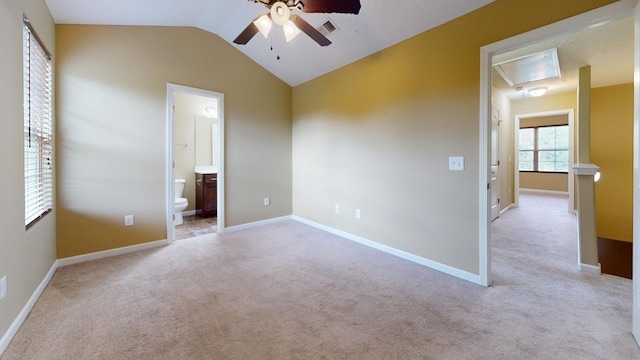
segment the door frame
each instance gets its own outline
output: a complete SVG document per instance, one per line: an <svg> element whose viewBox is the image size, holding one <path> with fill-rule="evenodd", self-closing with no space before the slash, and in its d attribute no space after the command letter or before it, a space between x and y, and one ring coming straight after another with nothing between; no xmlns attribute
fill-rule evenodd
<svg viewBox="0 0 640 360"><path fill-rule="evenodd" d="M480 90L479 113L479 180L478 184L479 196L478 202L479 210L479 284L486 286L491 285L491 244L490 199L490 151L491 141L490 137L491 99L491 92L492 56L506 52L556 36L573 32L609 21L635 15L634 11L638 0L621 0L616 2L531 31L480 47ZM637 60L634 70L637 77L640 70ZM634 207L634 215L640 211L640 207ZM634 116L639 116L635 110Z"/></svg>
<svg viewBox="0 0 640 360"><path fill-rule="evenodd" d="M224 198L225 176L224 151L225 147L224 142L224 94L219 92L180 85L167 83L166 134L166 202L166 216L167 240L170 245L175 239L175 227L173 223L174 201L174 191L173 150L173 128L174 116L173 109L175 102L174 93L181 93L218 99L219 108L219 112L218 125L219 123L218 140L219 147L218 156L218 163L219 165L217 179L217 221L216 232L220 233L224 232L225 225L225 203Z"/></svg>
<svg viewBox="0 0 640 360"><path fill-rule="evenodd" d="M514 206L519 207L519 196L518 192L520 187L519 184L519 153L518 149L519 141L519 131L521 119L536 117L540 117L562 115L567 115L569 130L569 161L570 161L568 173L568 192L569 196L568 205L568 212L574 214L576 213L574 197L574 171L572 165L575 164L575 113L574 109L563 109L557 110L543 112L520 114L514 115L514 155Z"/></svg>

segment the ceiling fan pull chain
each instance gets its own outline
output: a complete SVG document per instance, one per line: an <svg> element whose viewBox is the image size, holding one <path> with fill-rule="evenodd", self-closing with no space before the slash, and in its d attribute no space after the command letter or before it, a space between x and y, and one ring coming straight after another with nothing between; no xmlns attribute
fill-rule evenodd
<svg viewBox="0 0 640 360"><path fill-rule="evenodd" d="M276 59L279 61L280 59L280 41L279 43L280 35L280 27L277 27L276 39L277 55Z"/></svg>

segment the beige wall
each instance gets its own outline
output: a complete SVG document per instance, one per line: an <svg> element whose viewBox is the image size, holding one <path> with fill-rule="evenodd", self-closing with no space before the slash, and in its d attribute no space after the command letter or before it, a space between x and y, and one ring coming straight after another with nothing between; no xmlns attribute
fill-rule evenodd
<svg viewBox="0 0 640 360"><path fill-rule="evenodd" d="M619 85L592 89L591 96L591 161L600 167L601 177L600 181L595 184L596 216L597 233L599 237L632 242L633 236L632 204L633 194L633 84Z"/></svg>
<svg viewBox="0 0 640 360"><path fill-rule="evenodd" d="M525 172L519 172L519 185L521 189L529 189L553 191L564 192L568 192L568 175L565 173L547 173Z"/></svg>
<svg viewBox="0 0 640 360"><path fill-rule="evenodd" d="M165 210L166 96L167 82L220 92L225 96L226 225L231 226L291 214L291 88L215 35L191 28L57 25L56 31L58 50L58 136L59 144L57 253L60 258L157 240L166 238ZM135 214L135 226L124 228L123 217L128 214ZM261 200L266 196L271 197L271 206L264 207Z"/></svg>
<svg viewBox="0 0 640 360"><path fill-rule="evenodd" d="M534 98L533 97L529 98L514 100L512 102L512 111L514 116L517 115L537 113L569 109L575 109L577 105L577 96L576 91L558 94L551 94L540 97Z"/></svg>
<svg viewBox="0 0 640 360"><path fill-rule="evenodd" d="M23 141L23 109L22 44L23 14L29 18L35 30L53 56L54 65L56 58L55 33L53 21L44 2L40 0L0 0L0 108L2 112L0 119L0 143L2 147L0 159L3 169L0 179L0 197L2 205L0 212L0 277L7 276L7 296L0 301L0 339L3 336L53 264L56 258L55 227L57 213L55 210L25 232L24 217ZM57 165L54 157L54 167Z"/></svg>
<svg viewBox="0 0 640 360"><path fill-rule="evenodd" d="M293 214L474 274L479 274L478 217L478 171L479 47L611 2L607 1L582 1L560 2L553 0L526 2L518 0L499 0L476 11L295 88L293 92ZM465 172L447 171L448 156L465 156ZM356 208L363 210L359 221L353 216ZM343 212L335 215L334 204L341 204Z"/></svg>

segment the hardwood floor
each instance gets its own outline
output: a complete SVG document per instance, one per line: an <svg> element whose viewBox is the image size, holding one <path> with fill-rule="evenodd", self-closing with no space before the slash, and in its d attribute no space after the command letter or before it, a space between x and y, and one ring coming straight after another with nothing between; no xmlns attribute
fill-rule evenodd
<svg viewBox="0 0 640 360"><path fill-rule="evenodd" d="M632 253L633 247L631 242L620 241L602 238L598 238L598 256L602 273L614 275L630 279L632 279Z"/></svg>

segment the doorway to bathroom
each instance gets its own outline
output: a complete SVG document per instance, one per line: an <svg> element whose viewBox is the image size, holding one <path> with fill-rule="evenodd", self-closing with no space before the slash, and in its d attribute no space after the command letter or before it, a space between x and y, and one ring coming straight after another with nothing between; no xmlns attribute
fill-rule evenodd
<svg viewBox="0 0 640 360"><path fill-rule="evenodd" d="M167 174L166 178L167 192L166 206L167 220L167 239L170 243L176 240L222 231L224 227L224 99L223 93L168 83L167 88L167 118L166 122L167 140Z"/></svg>

